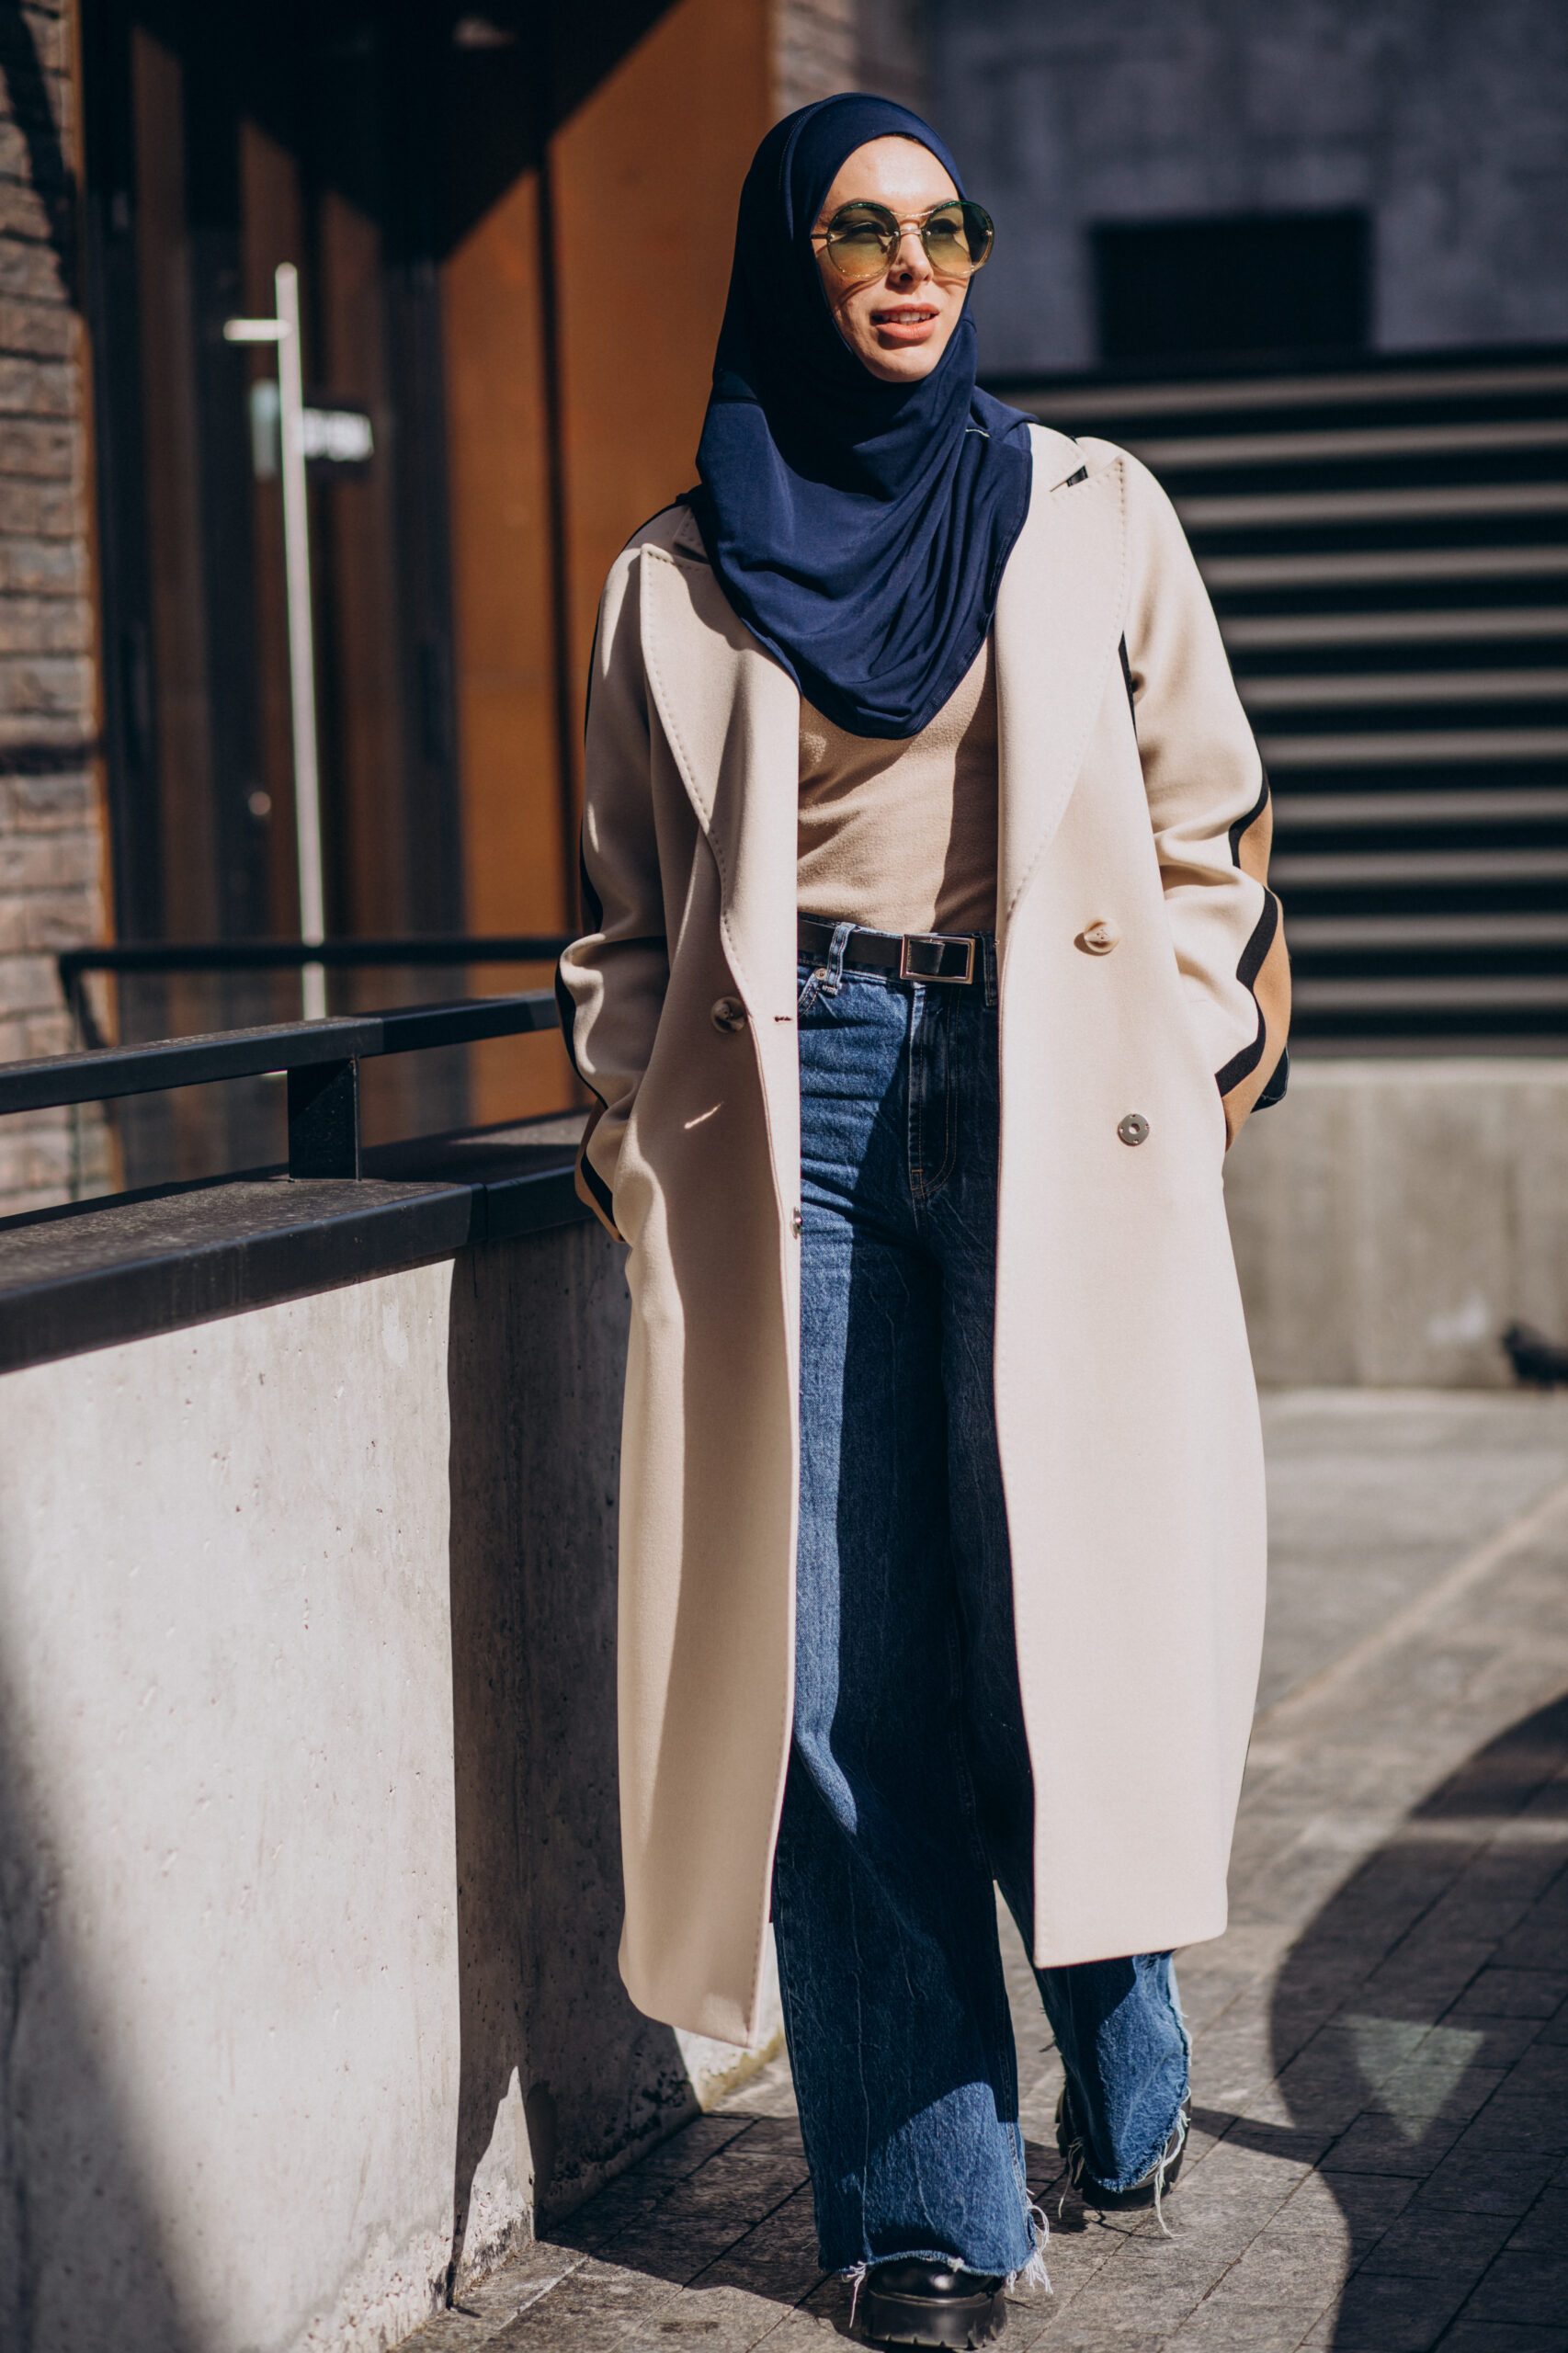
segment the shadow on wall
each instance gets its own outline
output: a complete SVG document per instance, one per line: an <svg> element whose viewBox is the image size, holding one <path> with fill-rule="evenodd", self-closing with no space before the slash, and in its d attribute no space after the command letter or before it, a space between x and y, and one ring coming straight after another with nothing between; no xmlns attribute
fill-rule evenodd
<svg viewBox="0 0 1568 2353"><path fill-rule="evenodd" d="M0 2345L9 2353L70 2346L74 2353L115 2353L127 2313L136 2316L135 2341L176 2353L195 2353L179 2321L131 2133L109 2086L113 2054L100 2052L59 1928L58 1870L15 1756L0 1738ZM0 1728L16 1719L0 1696Z"/></svg>
<svg viewBox="0 0 1568 2353"><path fill-rule="evenodd" d="M674 2033L633 2010L616 1969L621 1912L616 1725L616 1494L628 1301L620 1252L596 1225L556 1234L549 1250L500 1244L464 1252L453 1270L449 1333L451 1609L461 2065L454 2191L452 2288L582 2200L698 2106Z"/></svg>

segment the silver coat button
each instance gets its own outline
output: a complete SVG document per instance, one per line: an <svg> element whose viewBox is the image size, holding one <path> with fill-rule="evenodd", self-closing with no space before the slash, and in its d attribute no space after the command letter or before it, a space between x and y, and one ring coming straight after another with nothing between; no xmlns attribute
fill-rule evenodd
<svg viewBox="0 0 1568 2353"><path fill-rule="evenodd" d="M792 1235L798 1239L801 1236L803 1230L803 1215L800 1208L791 1210L790 1222Z"/></svg>
<svg viewBox="0 0 1568 2353"><path fill-rule="evenodd" d="M716 1029L727 1033L735 1033L744 1029L747 1025L747 1016L744 1005L736 998L723 995L714 1003L710 1010L710 1019Z"/></svg>
<svg viewBox="0 0 1568 2353"><path fill-rule="evenodd" d="M1117 926L1108 919L1099 919L1085 927L1080 938L1080 943L1087 952L1096 955L1108 954L1119 945L1121 935Z"/></svg>
<svg viewBox="0 0 1568 2353"><path fill-rule="evenodd" d="M1150 1131L1148 1120L1141 1113L1130 1112L1118 1122L1117 1132L1119 1139L1125 1145L1133 1146L1141 1145L1148 1137Z"/></svg>

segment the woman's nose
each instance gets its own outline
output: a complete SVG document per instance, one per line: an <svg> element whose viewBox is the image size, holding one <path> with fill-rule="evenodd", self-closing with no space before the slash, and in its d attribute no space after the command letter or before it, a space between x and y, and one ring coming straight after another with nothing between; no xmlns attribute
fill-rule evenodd
<svg viewBox="0 0 1568 2353"><path fill-rule="evenodd" d="M903 230L891 266L891 273L904 278L923 278L931 275L930 263L918 231L912 226Z"/></svg>

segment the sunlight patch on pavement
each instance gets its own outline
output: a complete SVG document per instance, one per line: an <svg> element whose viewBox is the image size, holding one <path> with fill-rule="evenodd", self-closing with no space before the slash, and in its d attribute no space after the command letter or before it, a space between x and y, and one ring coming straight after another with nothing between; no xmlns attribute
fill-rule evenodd
<svg viewBox="0 0 1568 2353"><path fill-rule="evenodd" d="M1437 2027L1362 2015L1349 2015L1342 2022L1349 2037L1361 2075L1380 2093L1380 2103L1409 2143L1419 2143L1437 2120L1478 2055L1485 2039L1483 2031Z"/></svg>

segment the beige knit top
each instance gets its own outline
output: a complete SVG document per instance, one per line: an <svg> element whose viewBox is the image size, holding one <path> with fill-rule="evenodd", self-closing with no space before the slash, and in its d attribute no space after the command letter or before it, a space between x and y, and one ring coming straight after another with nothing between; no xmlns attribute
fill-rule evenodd
<svg viewBox="0 0 1568 2353"><path fill-rule="evenodd" d="M998 813L996 693L989 639L949 701L920 733L900 741L858 737L838 728L801 699L798 840L799 912L892 932L980 932L995 928Z"/></svg>

